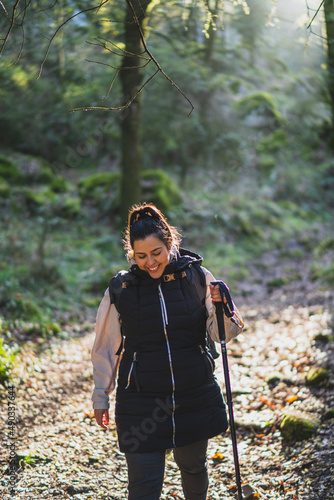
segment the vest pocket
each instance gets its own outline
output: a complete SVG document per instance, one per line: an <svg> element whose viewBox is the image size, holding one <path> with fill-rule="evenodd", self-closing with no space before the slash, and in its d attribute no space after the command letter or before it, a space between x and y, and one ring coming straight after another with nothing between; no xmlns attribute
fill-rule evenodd
<svg viewBox="0 0 334 500"><path fill-rule="evenodd" d="M134 381L136 386L137 392L140 392L140 388L137 375L137 352L134 352L133 355L132 362L128 373L127 382L125 389L127 389L130 387L131 379L132 377Z"/></svg>
<svg viewBox="0 0 334 500"><path fill-rule="evenodd" d="M215 363L213 358L207 349L203 348L201 344L200 347L199 345L203 357L207 368L208 377L211 378L214 372L215 368Z"/></svg>

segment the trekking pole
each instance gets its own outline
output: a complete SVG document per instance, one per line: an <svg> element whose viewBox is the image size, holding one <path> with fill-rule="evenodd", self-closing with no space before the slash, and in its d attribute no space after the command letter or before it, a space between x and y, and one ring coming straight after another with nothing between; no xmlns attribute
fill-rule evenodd
<svg viewBox="0 0 334 500"><path fill-rule="evenodd" d="M227 353L226 346L226 339L224 319L224 311L227 317L232 317L234 313L233 308L233 303L227 286L221 281L210 282L214 285L219 285L220 293L222 298L222 302L215 302L216 313L221 349L225 383L225 387L228 407L229 415L230 427L234 460L236 479L238 494L238 500L242 500L243 499L238 455L236 434L234 422L232 397L230 379L229 374ZM226 304L224 301L224 296L226 299Z"/></svg>

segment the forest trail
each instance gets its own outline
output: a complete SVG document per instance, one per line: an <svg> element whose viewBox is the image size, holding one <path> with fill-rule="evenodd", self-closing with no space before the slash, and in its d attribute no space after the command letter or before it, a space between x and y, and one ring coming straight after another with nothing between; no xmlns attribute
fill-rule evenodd
<svg viewBox="0 0 334 500"><path fill-rule="evenodd" d="M228 345L229 360L242 480L252 486L256 494L253 498L272 500L329 500L334 498L334 460L333 445L334 419L324 419L325 410L334 407L334 342L313 341L316 334L327 335L334 325L332 317L334 294L326 289L309 284L302 279L298 287L294 284L265 293L264 284L258 285L263 297L256 293L235 299L245 319L246 329L237 339ZM95 424L91 407L92 373L90 351L94 337L92 323L81 326L76 324L68 340L55 339L46 350L41 344L40 351L27 347L22 354L20 373L21 382L16 388L16 409L17 427L16 450L21 460L14 497L7 492L8 475L2 475L0 498L23 500L72 498L78 500L125 500L127 478L124 456L118 450L112 410L109 431L103 431ZM209 454L210 485L208 500L235 498L233 491L235 480L231 441L228 433L210 441ZM321 425L310 440L289 444L283 441L279 427L284 412L292 409L310 413L321 418ZM183 499L178 470L168 453L162 500ZM324 366L330 370L332 378L325 384L316 388L307 387L304 377L311 366ZM221 359L217 363L217 376L223 387ZM6 469L8 458L2 456L2 470ZM5 427L6 416L1 414L1 428ZM274 383L270 385L265 379L272 376Z"/></svg>

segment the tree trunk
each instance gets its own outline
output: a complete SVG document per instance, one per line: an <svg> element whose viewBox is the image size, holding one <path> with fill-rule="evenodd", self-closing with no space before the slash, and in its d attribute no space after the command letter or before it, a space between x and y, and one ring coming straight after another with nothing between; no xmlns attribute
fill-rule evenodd
<svg viewBox="0 0 334 500"><path fill-rule="evenodd" d="M328 89L331 101L332 126L331 143L334 148L334 0L324 0L324 8L326 29L327 37L327 57L328 79Z"/></svg>
<svg viewBox="0 0 334 500"><path fill-rule="evenodd" d="M204 57L207 65L211 64L214 49L214 45L216 37L217 31L216 32L217 15L218 13L220 0L215 0L213 6L210 5L210 0L205 0L205 4L211 16L207 30L207 34L208 36L205 40L205 46Z"/></svg>
<svg viewBox="0 0 334 500"><path fill-rule="evenodd" d="M121 120L121 168L122 172L121 191L121 203L120 212L122 223L126 221L129 208L135 203L141 202L141 139L140 135L142 98L140 94L123 113ZM128 7L125 23L125 50L127 54L123 59L120 75L122 86L123 102L124 106L140 87L142 83L142 71L137 67L143 65L143 60L136 56L143 51L140 33L130 8ZM151 0L133 0L132 5L139 22L142 32L146 10Z"/></svg>

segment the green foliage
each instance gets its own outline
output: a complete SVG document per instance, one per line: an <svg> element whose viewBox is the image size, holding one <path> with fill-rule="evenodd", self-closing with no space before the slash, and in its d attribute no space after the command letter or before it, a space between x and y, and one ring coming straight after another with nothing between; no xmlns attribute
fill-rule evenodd
<svg viewBox="0 0 334 500"><path fill-rule="evenodd" d="M4 155L0 155L0 178L2 178L6 181L15 184L21 184L23 180L23 175L21 171L19 169L16 163L5 156Z"/></svg>
<svg viewBox="0 0 334 500"><path fill-rule="evenodd" d="M34 320L38 320L42 318L42 314L39 308L31 299L27 299L18 292L6 305L6 310L9 315L14 319L15 318L22 320L26 320L30 321Z"/></svg>
<svg viewBox="0 0 334 500"><path fill-rule="evenodd" d="M16 358L15 350L4 344L4 340L0 337L0 383L2 384L12 378L12 371L15 364ZM3 328L2 324L0 319L0 334Z"/></svg>
<svg viewBox="0 0 334 500"><path fill-rule="evenodd" d="M266 173L271 172L276 165L277 159L273 156L267 153L259 155L259 157L257 163L258 168L261 172L262 173Z"/></svg>
<svg viewBox="0 0 334 500"><path fill-rule="evenodd" d="M24 336L31 337L49 338L60 334L62 330L58 323L47 320L41 320L38 322L20 322L18 326L21 332Z"/></svg>
<svg viewBox="0 0 334 500"><path fill-rule="evenodd" d="M331 263L327 265L322 264L315 262L313 262L310 267L310 274L311 278L313 281L320 280L325 283L332 285L334 285L334 263Z"/></svg>
<svg viewBox="0 0 334 500"><path fill-rule="evenodd" d="M329 250L334 250L334 238L330 235L322 239L319 243L314 250L314 254L315 258L319 258L320 257Z"/></svg>
<svg viewBox="0 0 334 500"><path fill-rule="evenodd" d="M10 192L10 188L9 183L4 180L0 178L0 198L1 198L5 199L9 197Z"/></svg>
<svg viewBox="0 0 334 500"><path fill-rule="evenodd" d="M268 136L261 139L257 145L257 150L259 154L267 154L269 153L274 154L280 151L281 148L287 146L287 135L284 130L278 129Z"/></svg>
<svg viewBox="0 0 334 500"><path fill-rule="evenodd" d="M34 467L38 465L38 464L51 462L51 459L38 454L30 450L25 450L18 453L17 453L16 457L21 468L22 467Z"/></svg>
<svg viewBox="0 0 334 500"><path fill-rule="evenodd" d="M80 215L81 211L81 199L78 197L72 197L66 196L61 198L58 204L54 208L54 213L58 216L67 219L72 219Z"/></svg>

